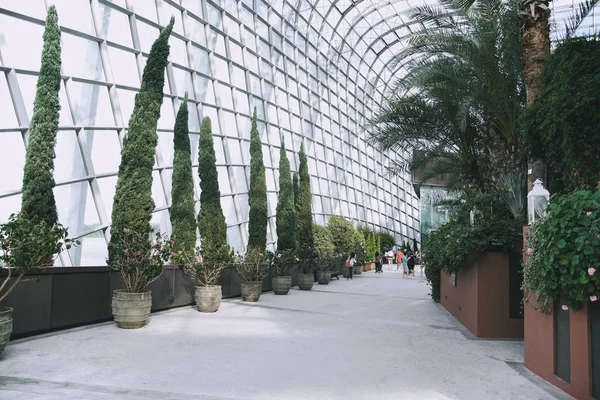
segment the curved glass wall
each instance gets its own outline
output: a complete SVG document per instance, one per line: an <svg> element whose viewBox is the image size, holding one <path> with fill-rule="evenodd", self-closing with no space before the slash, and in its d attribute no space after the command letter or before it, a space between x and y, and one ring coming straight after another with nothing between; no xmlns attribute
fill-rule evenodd
<svg viewBox="0 0 600 400"><path fill-rule="evenodd" d="M409 153L382 154L366 143L360 133L362 124L370 117L399 72L391 68L390 59L415 28L404 12L411 7L431 0L408 1L380 0L53 0L0 0L0 123L0 222L20 208L20 192L26 143L40 61L43 27L47 5L56 4L62 31L62 71L60 128L56 144L55 190L60 220L82 244L59 258L60 265L104 265L121 146L150 45L173 14L176 19L166 75L165 96L158 125L158 142L152 192L156 205L152 225L170 234L169 212L173 154L173 130L175 114L185 92L189 93L192 164L196 167L200 117L211 116L223 207L227 222L229 243L242 250L247 238L250 118L253 107L257 108L267 176L269 211L268 243L274 244L280 138L285 137L292 169L297 170L297 153L303 139L308 153L315 220L324 225L328 215L337 214L394 233L398 241L419 236L419 206L408 175L390 176L385 172L390 158L405 158ZM555 0L556 18L564 18L574 5L570 2ZM593 14L584 26L591 30L596 18ZM195 174L197 200L200 190Z"/></svg>
<svg viewBox="0 0 600 400"><path fill-rule="evenodd" d="M24 1L0 0L0 106L4 112L0 122L0 162L3 172L0 182L0 221L19 210L25 147L39 69L46 5L57 5L63 44L60 128L56 148L55 190L60 221L68 227L71 236L82 238L82 245L60 256L60 265L105 265L106 249L121 146L149 49L159 30L173 14L176 20L166 75L165 95L158 124L158 142L152 192L157 206L151 223L163 232L170 232L169 214L173 153L173 130L175 115L185 91L189 93L193 166L197 167L197 147L200 118L209 115L212 120L223 209L227 220L229 243L242 250L247 239L250 119L253 107L257 108L267 176L269 211L268 242L274 243L280 138L284 137L292 169L297 171L297 153L304 139L309 161L315 220L322 225L332 213L391 232L399 239L418 237L419 225L418 203L408 176L388 176L385 170L389 158L403 155L383 155L367 144L360 135L361 125L370 114L369 95L353 66L351 72L327 55L328 48L310 39L313 31L299 5L286 2L169 0L32 0ZM196 176L196 199L200 197Z"/></svg>

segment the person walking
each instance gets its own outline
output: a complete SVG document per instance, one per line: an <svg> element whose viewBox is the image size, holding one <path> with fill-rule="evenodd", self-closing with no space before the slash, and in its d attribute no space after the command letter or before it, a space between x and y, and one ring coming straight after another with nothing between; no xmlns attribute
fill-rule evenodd
<svg viewBox="0 0 600 400"><path fill-rule="evenodd" d="M378 252L376 252L375 257L376 274L377 273L382 273L382 255Z"/></svg>
<svg viewBox="0 0 600 400"><path fill-rule="evenodd" d="M347 280L353 279L353 275L354 265L356 261L355 258L355 253L351 253L346 262L345 265L348 269L348 275Z"/></svg>
<svg viewBox="0 0 600 400"><path fill-rule="evenodd" d="M414 271L416 262L415 258L417 257L413 254L410 254L407 261L408 273L413 275L414 277Z"/></svg>
<svg viewBox="0 0 600 400"><path fill-rule="evenodd" d="M397 272L398 270L402 264L402 260L404 256L403 252L400 250L398 250L397 254L396 252L396 256Z"/></svg>
<svg viewBox="0 0 600 400"><path fill-rule="evenodd" d="M408 258L404 253L403 255L401 261L403 269L403 279L406 274L407 279L408 277L408 272L409 274L408 265Z"/></svg>

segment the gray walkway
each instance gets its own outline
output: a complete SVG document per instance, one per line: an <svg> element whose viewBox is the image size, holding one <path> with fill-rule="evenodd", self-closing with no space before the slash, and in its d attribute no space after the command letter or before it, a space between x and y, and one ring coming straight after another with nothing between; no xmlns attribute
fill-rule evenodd
<svg viewBox="0 0 600 400"><path fill-rule="evenodd" d="M153 315L148 326L138 330L121 330L108 323L15 342L9 345L0 359L0 399L7 399L394 399L528 399L550 399L555 398L519 373L523 347L521 341L480 341L468 339L442 309L428 298L428 288L415 277L401 279L401 274L385 269L383 274L365 273L351 281L335 280L328 286L316 285L311 293L292 290L287 297L265 292L257 304L249 304L236 300L225 301L217 314L202 314L188 307Z"/></svg>

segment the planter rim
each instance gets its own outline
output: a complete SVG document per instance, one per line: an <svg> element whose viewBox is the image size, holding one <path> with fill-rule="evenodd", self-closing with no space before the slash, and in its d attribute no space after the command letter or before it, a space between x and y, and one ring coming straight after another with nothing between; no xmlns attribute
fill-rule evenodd
<svg viewBox="0 0 600 400"><path fill-rule="evenodd" d="M219 285L197 285L194 287L199 288L220 288L223 286Z"/></svg>
<svg viewBox="0 0 600 400"><path fill-rule="evenodd" d="M3 315L12 313L15 310L12 307L0 306L0 315Z"/></svg>
<svg viewBox="0 0 600 400"><path fill-rule="evenodd" d="M245 284L260 284L258 283L262 284L262 280L258 281L243 281L240 283Z"/></svg>
<svg viewBox="0 0 600 400"><path fill-rule="evenodd" d="M113 293L126 293L132 295L136 294L140 294L151 293L151 290L145 290L138 292L130 292L126 290L128 289L117 289L113 290Z"/></svg>

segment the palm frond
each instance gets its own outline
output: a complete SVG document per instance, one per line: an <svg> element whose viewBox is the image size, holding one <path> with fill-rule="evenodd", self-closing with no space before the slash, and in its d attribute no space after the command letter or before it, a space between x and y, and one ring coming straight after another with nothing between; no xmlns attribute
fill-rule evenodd
<svg viewBox="0 0 600 400"><path fill-rule="evenodd" d="M578 29L582 23L585 19L595 7L598 4L599 0L587 0L584 2L579 4L578 8L574 10L572 15L565 21L565 33L564 40L569 39L575 35Z"/></svg>

